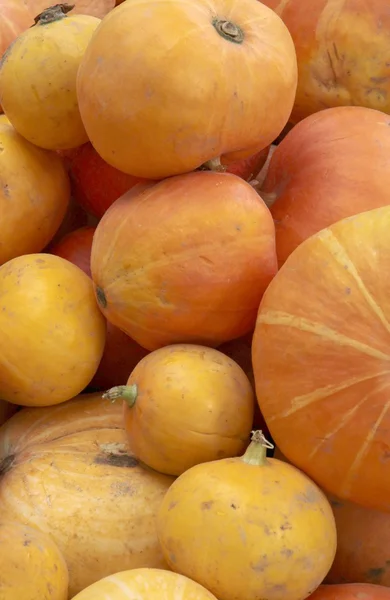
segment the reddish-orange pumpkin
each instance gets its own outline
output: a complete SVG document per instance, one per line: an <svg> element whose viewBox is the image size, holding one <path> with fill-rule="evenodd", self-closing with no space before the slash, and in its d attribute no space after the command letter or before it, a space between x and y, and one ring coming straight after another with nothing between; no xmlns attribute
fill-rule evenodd
<svg viewBox="0 0 390 600"><path fill-rule="evenodd" d="M308 600L390 600L390 588L383 586L371 584L357 583L351 583L353 584L329 585L322 585L311 595L310 595Z"/></svg>
<svg viewBox="0 0 390 600"><path fill-rule="evenodd" d="M372 109L357 107L341 107L323 111L309 117L295 126L279 144L272 156L264 183L260 193L268 205L272 204L271 211L275 222L278 260L281 265L293 250L309 236L343 218L390 203L390 116Z"/></svg>
<svg viewBox="0 0 390 600"><path fill-rule="evenodd" d="M102 19L107 13L115 7L115 0L71 0L70 4L74 5L74 9L72 10L72 14L81 14L94 16ZM47 8L56 3L51 0L24 0L29 9L32 16L34 17Z"/></svg>
<svg viewBox="0 0 390 600"><path fill-rule="evenodd" d="M90 263L90 258L93 236L96 228L86 226L71 232L66 235L55 244L50 247L50 253L66 259L79 267L91 278Z"/></svg>
<svg viewBox="0 0 390 600"><path fill-rule="evenodd" d="M124 331L144 347L151 350L173 343L193 343L214 346L247 333L253 329L258 306L263 293L276 271L276 262L273 221L268 209L248 183L233 174L206 172L196 172L171 178L156 184L135 188L118 200L104 216L97 227L92 246L91 268L98 302L107 319Z"/></svg>
<svg viewBox="0 0 390 600"><path fill-rule="evenodd" d="M390 258L389 232L390 228L390 207L382 207L343 220L309 238L294 251L269 286L261 302L253 342L253 362L258 402L274 439L285 456L326 490L339 497L370 507L390 512L390 479L388 475L390 451L389 431L390 427L390 356L389 349L390 327L390 280L386 275Z"/></svg>

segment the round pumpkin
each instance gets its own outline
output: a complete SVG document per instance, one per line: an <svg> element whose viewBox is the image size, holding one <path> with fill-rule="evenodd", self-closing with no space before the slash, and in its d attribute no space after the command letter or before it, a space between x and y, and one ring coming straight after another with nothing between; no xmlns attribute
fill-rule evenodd
<svg viewBox="0 0 390 600"><path fill-rule="evenodd" d="M227 173L195 172L132 190L117 200L98 224L92 245L91 268L98 302L107 319L129 335L142 346L150 350L174 343L197 343L203 345L214 346L252 331L261 296L276 271L274 224L267 208L250 185L239 177Z"/></svg>
<svg viewBox="0 0 390 600"><path fill-rule="evenodd" d="M70 4L74 6L72 10L72 15L75 14L90 15L102 19L107 13L115 7L115 0L73 0ZM52 6L51 0L25 0L26 3L33 17L35 17L46 9Z"/></svg>
<svg viewBox="0 0 390 600"><path fill-rule="evenodd" d="M196 464L237 455L243 452L248 442L253 421L254 403L254 394L249 380L239 365L217 350L190 344L177 344L154 351L141 360L130 375L126 386L114 387L103 396L112 400L123 398L124 424L131 450L142 462L157 471L172 475L179 475Z"/></svg>
<svg viewBox="0 0 390 600"><path fill-rule="evenodd" d="M12 403L27 406L41 406L55 404L68 400L84 389L95 374L103 352L105 340L105 321L96 304L91 281L80 269L62 258L47 254L30 254L13 259L0 267L0 329L2 333L3 347L0 358L0 397Z"/></svg>
<svg viewBox="0 0 390 600"><path fill-rule="evenodd" d="M131 598L148 598L148 600L217 600L210 592L195 582L181 575L166 570L142 568L118 573L101 580L81 592L72 600L120 600L126 597Z"/></svg>
<svg viewBox="0 0 390 600"><path fill-rule="evenodd" d="M351 583L353 584L329 585L322 585L310 596L310 600L390 600L390 589L387 587L371 584Z"/></svg>
<svg viewBox="0 0 390 600"><path fill-rule="evenodd" d="M343 220L309 238L293 252L269 286L260 305L253 341L252 354L258 401L272 436L284 455L295 465L304 471L326 490L341 498L381 510L390 511L390 481L388 477L390 406L387 390L389 375L387 370L390 309L390 288L385 274L390 256L390 247L388 241L390 222L390 207L382 207Z"/></svg>
<svg viewBox="0 0 390 600"><path fill-rule="evenodd" d="M143 567L166 568L156 535L156 515L162 500L173 479L143 468L128 450L125 431L120 428L121 409L93 394L55 407L23 409L5 424L0 432L1 479L0 484L0 509L3 520L15 520L49 534L62 552L69 569L69 594L70 598L96 581L122 570Z"/></svg>
<svg viewBox="0 0 390 600"><path fill-rule="evenodd" d="M11 259L24 254L39 252L48 244L60 226L68 207L70 195L69 179L61 159L55 155L33 146L18 134L4 117L0 121L0 209L2 217L1 224L0 265Z"/></svg>
<svg viewBox="0 0 390 600"><path fill-rule="evenodd" d="M180 0L162 3L158 0L150 0L147 7L140 1L124 2L107 16L89 45L79 69L77 87L80 112L90 140L98 152L109 164L126 173L139 177L158 179L192 171L208 161L236 151L251 149L253 153L267 147L282 130L287 121L293 105L297 80L297 69L294 47L288 31L276 14L259 2L244 0L238 2L191 0L184 5Z"/></svg>
<svg viewBox="0 0 390 600"><path fill-rule="evenodd" d="M0 559L1 581L1 595L4 600L68 600L68 583L69 579L68 570L63 555L49 536L42 533L33 528L27 527L15 522L9 522L2 520L0 524Z"/></svg>
<svg viewBox="0 0 390 600"><path fill-rule="evenodd" d="M383 0L368 2L364 0L349 0L342 2L331 0L291 0L287 2L280 0L261 0L265 5L275 10L287 26L293 38L297 54L298 68L298 84L296 97L291 119L295 123L309 115L327 108L346 105L363 106L390 113L390 86L387 60L381 60L386 56L388 40L390 33L390 18L387 1Z"/></svg>
<svg viewBox="0 0 390 600"><path fill-rule="evenodd" d="M294 127L280 143L273 154L260 193L265 202L269 205L275 222L278 259L280 266L298 245L313 234L346 217L368 210L389 204L390 170L390 116L372 109L357 107L341 107L322 111L307 118Z"/></svg>
<svg viewBox="0 0 390 600"><path fill-rule="evenodd" d="M93 236L95 231L94 227L85 226L71 232L66 235L54 245L50 246L50 253L63 258L71 262L76 265L90 277L91 277L90 264L90 258Z"/></svg>
<svg viewBox="0 0 390 600"><path fill-rule="evenodd" d="M56 150L77 147L88 140L79 112L76 93L76 76L80 61L91 38L100 21L95 17L84 15L67 16L69 5L59 4L46 10L37 17L35 25L20 35L6 54L0 65L0 102L6 115L18 133L35 145L50 150Z"/></svg>

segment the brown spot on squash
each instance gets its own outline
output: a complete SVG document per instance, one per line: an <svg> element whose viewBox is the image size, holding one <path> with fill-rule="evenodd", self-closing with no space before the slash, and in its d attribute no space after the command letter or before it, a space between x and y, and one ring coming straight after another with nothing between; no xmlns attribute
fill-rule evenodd
<svg viewBox="0 0 390 600"><path fill-rule="evenodd" d="M201 509L204 510L210 510L214 502L213 500L209 500L201 503Z"/></svg>

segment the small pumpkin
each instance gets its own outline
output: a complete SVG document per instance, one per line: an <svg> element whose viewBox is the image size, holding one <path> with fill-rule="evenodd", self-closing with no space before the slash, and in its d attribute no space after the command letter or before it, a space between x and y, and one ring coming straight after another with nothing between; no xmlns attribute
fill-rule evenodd
<svg viewBox="0 0 390 600"><path fill-rule="evenodd" d="M321 490L301 472L285 462L266 457L267 443L260 431L256 431L243 457L224 459L198 465L186 471L172 484L161 505L158 516L158 535L165 558L171 569L193 579L224 600L256 600L260 598L294 600L305 598L322 582L332 563L336 548L336 530L331 507Z"/></svg>
<svg viewBox="0 0 390 600"><path fill-rule="evenodd" d="M72 14L90 15L102 19L107 15L109 11L113 9L115 5L115 0L72 0L71 4L74 6ZM48 8L52 6L51 0L25 0L26 3L33 17L34 17Z"/></svg>
<svg viewBox="0 0 390 600"><path fill-rule="evenodd" d="M4 600L68 600L68 586L69 578L67 566L61 552L49 536L40 532L34 528L27 527L19 523L0 520L0 561L1 583L1 595Z"/></svg>
<svg viewBox="0 0 390 600"><path fill-rule="evenodd" d="M159 472L175 475L179 475L189 468L199 463L237 455L243 452L248 442L253 420L254 404L254 394L249 380L239 365L217 350L190 344L177 344L154 351L141 360L130 375L126 386L114 387L103 396L112 400L123 398L124 424L131 450L142 462Z"/></svg>
<svg viewBox="0 0 390 600"><path fill-rule="evenodd" d="M166 570L141 568L119 573L99 581L80 592L73 600L121 600L126 596L130 598L147 598L151 600L217 600L210 592L195 582L181 575Z"/></svg>
<svg viewBox="0 0 390 600"><path fill-rule="evenodd" d="M228 173L196 172L134 189L118 199L98 224L93 241L91 260L91 270L98 302L103 313L110 322L124 331L142 346L150 350L174 343L194 343L210 346L217 346L225 341L241 336L252 330L261 296L277 270L274 237L274 225L268 209L251 186L239 177Z"/></svg>
<svg viewBox="0 0 390 600"><path fill-rule="evenodd" d="M390 588L383 586L371 584L351 583L352 584L330 585L322 585L308 598L311 600L390 600Z"/></svg>
<svg viewBox="0 0 390 600"><path fill-rule="evenodd" d="M207 3L202 0L192 0L184 5L181 0L162 3L158 0L150 0L146 9L142 2L124 2L105 18L88 47L78 71L77 91L80 111L90 141L105 161L125 173L149 179L159 179L192 171L207 162L233 152L251 150L252 155L270 145L286 124L293 105L297 81L297 67L294 47L290 34L279 17L261 3L250 0L233 1L217 0Z"/></svg>
<svg viewBox="0 0 390 600"><path fill-rule="evenodd" d="M96 304L91 281L80 269L62 258L47 254L30 254L13 259L0 267L0 328L4 343L0 358L0 397L12 403L28 406L41 406L55 404L68 400L87 386L97 369L103 352L105 340L105 321Z"/></svg>
<svg viewBox="0 0 390 600"><path fill-rule="evenodd" d="M70 194L70 184L64 165L59 157L36 147L19 135L10 124L7 118L3 116L0 119L0 150L0 209L2 216L1 224L0 265L16 257L26 254L40 252L52 239L64 218L69 204Z"/></svg>
<svg viewBox="0 0 390 600"><path fill-rule="evenodd" d="M82 270L91 278L90 263L90 258L93 236L95 231L94 227L85 226L69 233L56 243L50 247L50 253L63 258L78 266Z"/></svg>
<svg viewBox="0 0 390 600"><path fill-rule="evenodd" d="M20 35L5 55L0 67L0 102L6 115L18 133L35 145L50 150L73 148L85 143L88 139L79 112L76 93L76 77L81 58L100 20L95 17L84 15L67 16L70 5L58 4L46 10L37 17L35 25Z"/></svg>

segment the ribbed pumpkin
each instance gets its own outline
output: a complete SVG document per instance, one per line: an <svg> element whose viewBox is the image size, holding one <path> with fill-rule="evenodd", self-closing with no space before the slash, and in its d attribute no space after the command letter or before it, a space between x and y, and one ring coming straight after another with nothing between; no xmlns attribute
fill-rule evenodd
<svg viewBox="0 0 390 600"><path fill-rule="evenodd" d="M117 571L141 567L165 567L157 539L155 521L158 508L173 479L142 468L127 448L125 431L121 428L122 417L121 409L95 395L87 395L58 406L46 408L23 409L8 421L0 431L0 510L3 520L15 520L49 534L62 552L69 569L69 598L94 582Z"/></svg>
<svg viewBox="0 0 390 600"><path fill-rule="evenodd" d="M390 223L390 207L383 207L342 220L308 239L295 250L272 281L261 302L253 342L253 362L258 402L274 440L287 458L311 477L324 489L339 497L370 507L390 512L390 480L388 475L390 412L389 386L390 280L385 276L390 257L389 233Z"/></svg>

